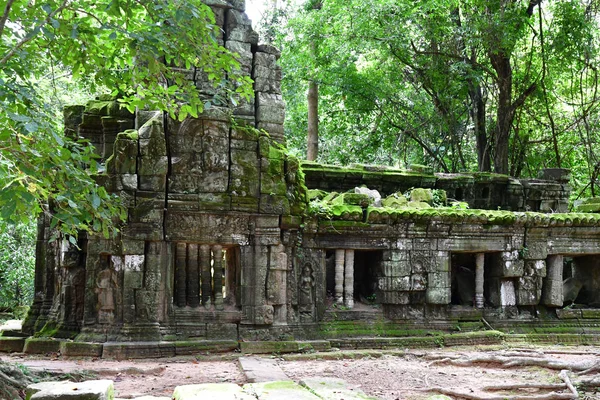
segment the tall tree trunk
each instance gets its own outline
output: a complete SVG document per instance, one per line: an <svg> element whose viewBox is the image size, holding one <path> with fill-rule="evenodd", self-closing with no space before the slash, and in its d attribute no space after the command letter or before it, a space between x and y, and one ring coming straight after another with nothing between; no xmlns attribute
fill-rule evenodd
<svg viewBox="0 0 600 400"><path fill-rule="evenodd" d="M494 172L502 174L509 174L508 159L508 154L510 131L514 115L514 110L512 102L512 69L510 63L510 57L501 53L490 53L490 60L493 67L497 74L499 92L496 119L494 151Z"/></svg>
<svg viewBox="0 0 600 400"><path fill-rule="evenodd" d="M491 161L489 148L486 128L485 107L481 87L474 79L469 79L469 94L472 105L469 111L473 122L476 139L478 166L479 171L485 172L491 170Z"/></svg>
<svg viewBox="0 0 600 400"><path fill-rule="evenodd" d="M318 141L319 137L318 132L318 127L319 123L318 118L318 102L319 98L318 91L318 83L310 80L307 98L308 102L308 124L307 147L307 160L312 161L316 160L318 153Z"/></svg>

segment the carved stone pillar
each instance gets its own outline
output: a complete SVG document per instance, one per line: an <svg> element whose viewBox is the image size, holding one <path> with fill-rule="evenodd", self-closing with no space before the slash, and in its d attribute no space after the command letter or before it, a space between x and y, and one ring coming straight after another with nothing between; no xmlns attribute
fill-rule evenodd
<svg viewBox="0 0 600 400"><path fill-rule="evenodd" d="M211 293L212 289L211 276L211 253L209 245L200 245L200 266L202 281L201 288L202 286L202 304L208 309L211 305Z"/></svg>
<svg viewBox="0 0 600 400"><path fill-rule="evenodd" d="M345 280L344 278L345 301L344 303L347 308L353 308L354 304L354 250L347 249L349 250L345 250Z"/></svg>
<svg viewBox="0 0 600 400"><path fill-rule="evenodd" d="M344 265L345 251L342 249L337 249L335 253L335 302L339 304L343 304L343 300L344 270Z"/></svg>
<svg viewBox="0 0 600 400"><path fill-rule="evenodd" d="M280 270L282 286L281 292L282 294L282 305L279 311L279 316L278 320L283 323L287 323L287 278L288 258L284 247L280 245L281 251L278 255L278 266Z"/></svg>
<svg viewBox="0 0 600 400"><path fill-rule="evenodd" d="M547 275L543 283L542 303L546 305L559 307L563 305L563 255L549 255L546 261Z"/></svg>
<svg viewBox="0 0 600 400"><path fill-rule="evenodd" d="M484 267L485 253L477 253L476 256L475 284L475 306L478 308L484 308Z"/></svg>
<svg viewBox="0 0 600 400"><path fill-rule="evenodd" d="M213 258L213 280L214 300L215 308L218 310L223 310L224 307L223 302L223 294L222 290L223 286L223 251L222 246L218 245L214 245L212 248Z"/></svg>

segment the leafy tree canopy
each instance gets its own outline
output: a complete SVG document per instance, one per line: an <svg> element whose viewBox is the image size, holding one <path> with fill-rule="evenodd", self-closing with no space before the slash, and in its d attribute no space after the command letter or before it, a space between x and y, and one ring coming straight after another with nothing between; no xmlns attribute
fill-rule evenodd
<svg viewBox="0 0 600 400"><path fill-rule="evenodd" d="M57 93L75 80L79 87L94 92L107 88L122 99L124 106L133 111L136 107L165 110L181 120L188 115L197 116L204 107L193 82L185 79L185 73L191 68L202 70L223 96L247 95L251 89L248 79L238 76L239 64L231 54L217 43L219 34L212 11L199 0L183 1L160 0L144 1L109 0L5 0L0 7L0 218L9 221L25 221L43 210L45 204L49 203L53 214L52 225L73 238L79 230L89 230L107 235L115 232L114 217L124 212L118 202L94 182L93 176L102 171L90 146L81 140L72 140L62 135L62 118Z"/></svg>
<svg viewBox="0 0 600 400"><path fill-rule="evenodd" d="M428 0L419 2L399 0L326 0L316 9L310 1L299 7L287 2L271 11L268 18L270 36L282 50L281 64L284 72L283 91L287 105L286 134L290 143L301 155L305 146L306 122L306 92L309 81L318 81L320 99L319 160L329 162L352 162L396 164L426 163L443 172L482 170L521 176L535 176L540 168L564 167L573 169L576 194L597 192L600 163L595 144L600 138L599 121L598 72L600 41L597 2L589 0L560 1L556 0Z"/></svg>

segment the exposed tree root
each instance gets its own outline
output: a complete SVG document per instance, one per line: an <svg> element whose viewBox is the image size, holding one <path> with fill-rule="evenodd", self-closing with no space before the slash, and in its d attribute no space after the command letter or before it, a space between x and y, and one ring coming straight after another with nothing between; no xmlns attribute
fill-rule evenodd
<svg viewBox="0 0 600 400"><path fill-rule="evenodd" d="M580 389L585 390L592 389L596 389L600 388L600 376L593 376L595 377L588 378L584 378L580 379L575 383Z"/></svg>
<svg viewBox="0 0 600 400"><path fill-rule="evenodd" d="M561 360L549 357L545 353L538 351L523 351L514 349L509 351L503 351L485 354L468 355L460 354L434 353L427 354L423 357L433 361L428 365L443 364L470 367L478 364L491 365L501 368L536 366L560 371L558 376L564 383L557 384L529 383L486 386L477 392L470 392L441 388L432 388L428 390L455 397L473 400L546 400L579 399L578 390L597 390L600 386L600 375L571 381L569 372L576 371L575 377L579 377L600 371L600 362L593 360L588 360L576 362ZM541 393L505 394L481 393L484 392L513 391L517 390L535 390ZM541 392L552 390L549 394ZM583 354L594 356L590 352ZM570 393L564 393L567 389Z"/></svg>
<svg viewBox="0 0 600 400"><path fill-rule="evenodd" d="M562 384L544 384L524 383L516 384L497 385L487 386L483 387L482 390L487 391L503 391L507 390L528 389L550 390L559 389L564 389L566 385Z"/></svg>
<svg viewBox="0 0 600 400"><path fill-rule="evenodd" d="M516 367L537 366L555 370L586 371L592 371L596 368L600 369L600 363L596 363L592 361L584 362L572 362L549 358L544 357L537 354L531 356L515 355L510 352L506 353L502 352L498 353L484 354L472 356L440 354L427 354L424 358L434 360L429 365L442 364L447 364L459 366L473 366L477 364L496 364L504 368Z"/></svg>
<svg viewBox="0 0 600 400"><path fill-rule="evenodd" d="M427 391L436 392L450 396L472 400L572 400L576 398L572 393L565 394L553 392L544 394L532 395L479 395L472 393L436 387L428 389Z"/></svg>
<svg viewBox="0 0 600 400"><path fill-rule="evenodd" d="M587 375L595 372L599 372L600 370L600 362L598 362L586 369L577 373L577 375Z"/></svg>
<svg viewBox="0 0 600 400"><path fill-rule="evenodd" d="M0 361L0 398L15 399L24 398L24 390L33 380L24 374L21 370L14 366L4 362Z"/></svg>
<svg viewBox="0 0 600 400"><path fill-rule="evenodd" d="M571 392L574 396L574 398L578 398L579 396L577 391L573 385L568 375L568 371L566 370L562 370L559 374L558 376L562 379L566 386Z"/></svg>

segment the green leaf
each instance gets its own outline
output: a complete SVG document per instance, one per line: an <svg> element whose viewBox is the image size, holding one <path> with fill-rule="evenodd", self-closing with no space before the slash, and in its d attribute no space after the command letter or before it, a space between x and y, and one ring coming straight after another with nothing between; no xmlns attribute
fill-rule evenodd
<svg viewBox="0 0 600 400"><path fill-rule="evenodd" d="M101 200L99 196L95 193L93 193L92 198L92 205L94 209L98 209L101 203Z"/></svg>

